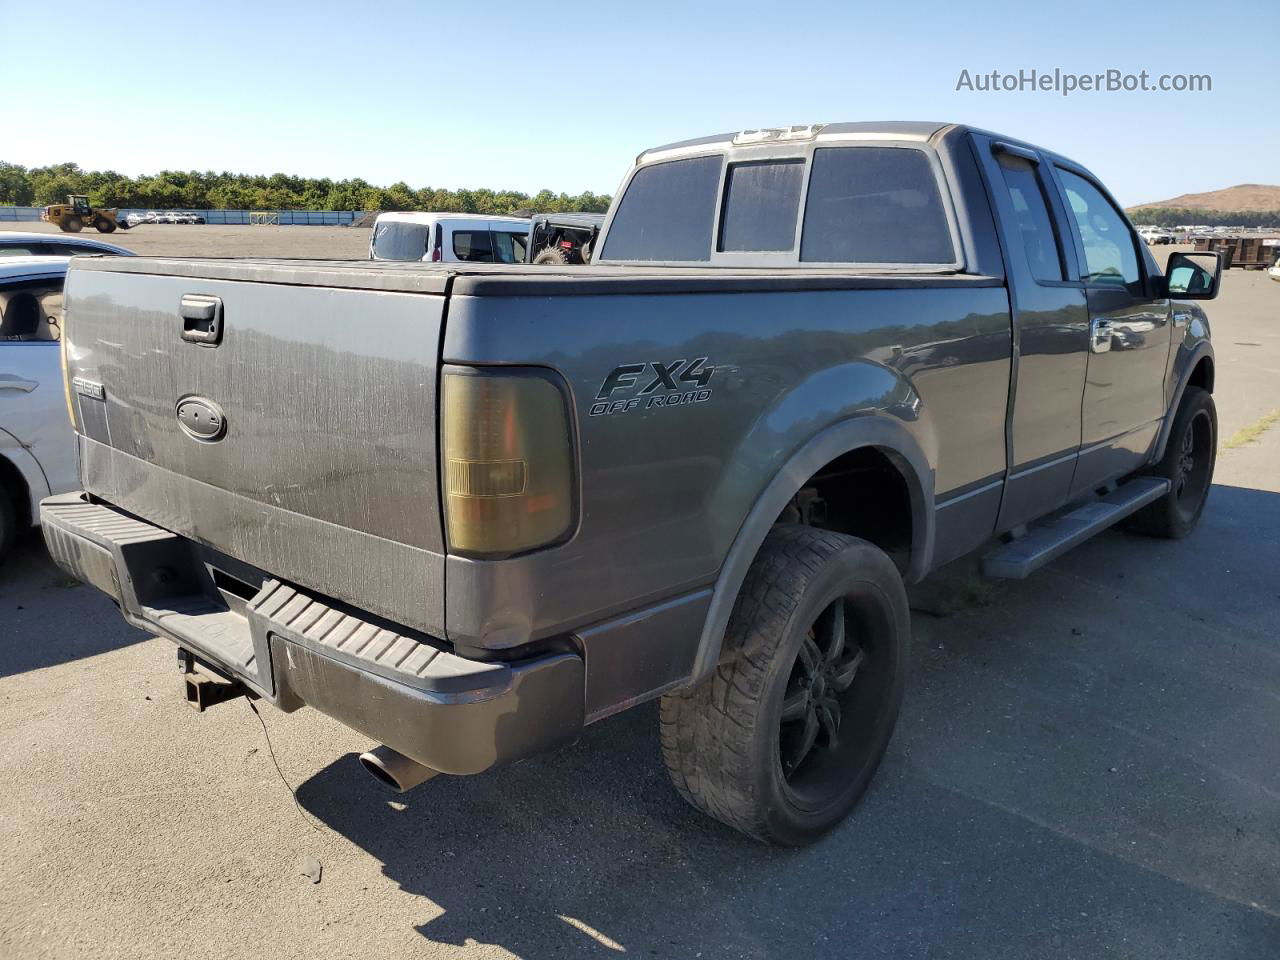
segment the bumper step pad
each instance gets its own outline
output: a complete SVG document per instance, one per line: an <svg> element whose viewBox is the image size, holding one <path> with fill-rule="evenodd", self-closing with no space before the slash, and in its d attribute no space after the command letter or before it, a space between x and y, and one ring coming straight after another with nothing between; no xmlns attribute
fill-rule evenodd
<svg viewBox="0 0 1280 960"><path fill-rule="evenodd" d="M362 670L419 689L445 694L466 694L473 697L499 695L510 685L510 670L507 665L466 660L430 644L336 608L291 586L269 579L245 609L249 619L261 618L267 631Z"/></svg>
<svg viewBox="0 0 1280 960"><path fill-rule="evenodd" d="M494 663L469 660L448 652L440 642L299 589L185 538L74 493L47 498L41 505L41 520L51 555L64 569L114 597L130 624L168 637L286 711L309 705L429 768L443 773L472 774L567 743L581 731L585 717L585 669L582 657L572 651L548 652L520 661ZM239 691L188 686L188 696L199 706Z"/></svg>
<svg viewBox="0 0 1280 960"><path fill-rule="evenodd" d="M239 610L229 605L214 584L208 568L215 555L191 541L102 504L90 503L77 493L47 499L41 506L45 539L54 560L73 575L114 597L134 625L160 632L246 681L255 691L275 700L269 638L280 637L351 667L447 699L483 699L504 694L512 684L509 665L468 660L448 652L438 643L355 612L345 612L324 600L272 578L264 578L256 594Z"/></svg>

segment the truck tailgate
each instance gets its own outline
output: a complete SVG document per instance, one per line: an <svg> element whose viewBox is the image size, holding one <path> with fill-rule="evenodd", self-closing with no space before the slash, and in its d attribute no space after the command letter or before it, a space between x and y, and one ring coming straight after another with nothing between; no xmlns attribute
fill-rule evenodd
<svg viewBox="0 0 1280 960"><path fill-rule="evenodd" d="M212 279L235 271L200 269L204 262L154 261L154 274L140 258L120 269L102 260L72 267L67 282L67 360L81 448L83 486L88 492L133 514L285 579L443 637L443 550L436 461L436 398L439 346L445 296L439 291L406 292L275 282L264 267L251 279ZM184 300L220 304L221 332L216 346L186 339L180 305Z"/></svg>

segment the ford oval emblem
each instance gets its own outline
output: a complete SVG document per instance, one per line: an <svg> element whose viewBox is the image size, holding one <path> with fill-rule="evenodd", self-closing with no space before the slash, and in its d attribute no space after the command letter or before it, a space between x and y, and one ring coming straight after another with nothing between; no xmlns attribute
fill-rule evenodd
<svg viewBox="0 0 1280 960"><path fill-rule="evenodd" d="M213 402L199 397L189 396L180 400L176 407L176 416L183 431L193 439L203 442L216 442L225 435L227 425L225 416L220 408Z"/></svg>

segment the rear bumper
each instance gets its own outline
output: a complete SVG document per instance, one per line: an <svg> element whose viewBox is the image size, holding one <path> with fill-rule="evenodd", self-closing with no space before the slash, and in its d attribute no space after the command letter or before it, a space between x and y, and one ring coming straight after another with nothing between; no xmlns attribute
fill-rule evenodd
<svg viewBox="0 0 1280 960"><path fill-rule="evenodd" d="M469 660L455 655L438 641L292 586L182 537L76 493L49 497L41 503L40 518L50 554L65 571L113 597L129 623L172 640L286 711L309 705L443 774L471 774L557 746L575 737L584 723L584 665L580 656L568 652L503 663Z"/></svg>

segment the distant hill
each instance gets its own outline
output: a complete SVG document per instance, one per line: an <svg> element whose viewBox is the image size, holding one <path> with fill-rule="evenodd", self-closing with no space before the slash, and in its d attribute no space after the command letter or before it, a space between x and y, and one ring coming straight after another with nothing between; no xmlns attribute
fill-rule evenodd
<svg viewBox="0 0 1280 960"><path fill-rule="evenodd" d="M1280 185L1242 184L1224 189L1194 194L1186 194L1166 200L1140 204L1127 209L1135 211L1147 208L1166 208L1248 212L1280 211Z"/></svg>

